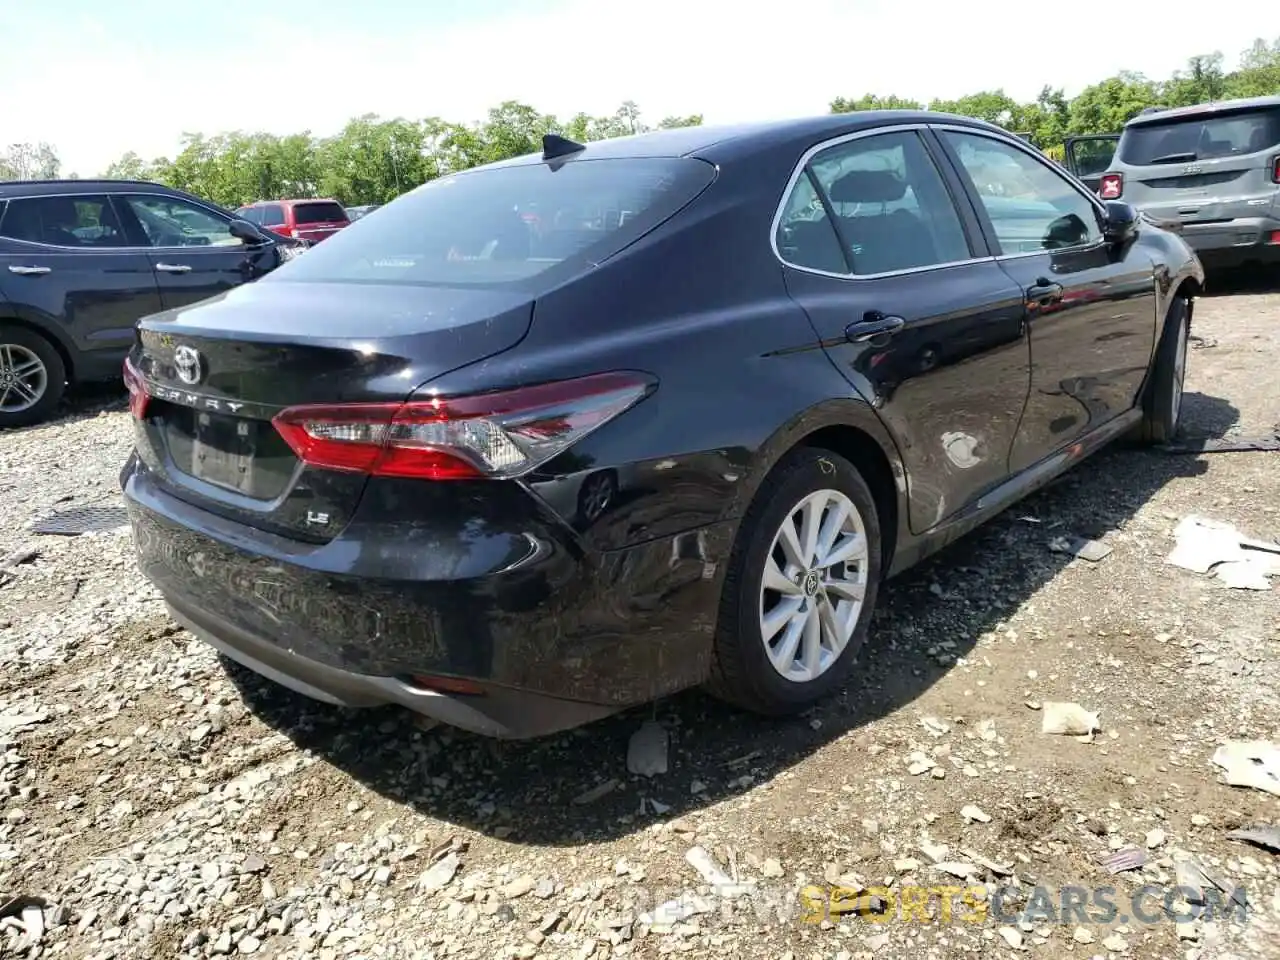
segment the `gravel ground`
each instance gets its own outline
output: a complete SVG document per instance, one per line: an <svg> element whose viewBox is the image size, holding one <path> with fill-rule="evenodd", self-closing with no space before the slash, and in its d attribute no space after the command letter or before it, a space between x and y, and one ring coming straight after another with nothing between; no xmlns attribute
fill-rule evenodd
<svg viewBox="0 0 1280 960"><path fill-rule="evenodd" d="M653 957L671 955L801 958L1010 956L1188 958L1280 956L1280 856L1225 835L1236 827L1280 822L1280 796L1227 784L1209 758L1227 740L1280 740L1280 591L1242 591L1165 563L1176 522L1191 513L1233 523L1256 537L1280 538L1278 453L1176 455L1120 449L1105 453L886 589L858 684L806 717L777 725L742 716L694 692L544 742L494 743L454 731L421 729L404 713L350 713L309 702L224 663L168 620L157 596L137 574L125 528L76 537L36 536L28 523L56 509L119 505L116 475L131 442L123 400L113 393L79 398L57 422L0 436L0 555L38 550L0 578L0 956L123 957ZM1280 419L1280 294L1239 290L1198 303L1187 396L1188 429L1216 434L1268 434ZM654 720L669 739L667 771L647 778L627 772L628 738ZM1094 738L1041 733L1052 702L1074 702L1101 716ZM1248 921L1228 916L1229 896L1173 890L1195 871L1248 898ZM1094 537L1113 551L1097 563L1050 551L1055 535ZM1100 859L1122 849L1141 851L1146 864L1112 875ZM1176 923L1159 912L1165 903L1199 920Z"/></svg>

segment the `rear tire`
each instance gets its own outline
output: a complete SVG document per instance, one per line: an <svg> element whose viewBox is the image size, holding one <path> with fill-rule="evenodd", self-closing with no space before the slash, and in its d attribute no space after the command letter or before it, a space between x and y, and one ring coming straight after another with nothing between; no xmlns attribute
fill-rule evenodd
<svg viewBox="0 0 1280 960"><path fill-rule="evenodd" d="M769 475L747 513L731 556L719 613L711 677L706 687L713 695L745 709L769 716L787 716L803 711L845 684L858 651L865 641L878 590L881 566L881 533L874 499L864 479L851 462L827 450L803 447L789 454Z"/></svg>
<svg viewBox="0 0 1280 960"><path fill-rule="evenodd" d="M1156 445L1172 442L1180 424L1186 361L1189 344L1190 303L1186 297L1178 296L1170 305L1152 368L1149 382L1142 401L1143 418L1134 432L1134 439L1141 444Z"/></svg>
<svg viewBox="0 0 1280 960"><path fill-rule="evenodd" d="M56 348L40 334L15 325L0 325L0 429L32 425L48 419L54 412L65 391L66 385L66 367Z"/></svg>

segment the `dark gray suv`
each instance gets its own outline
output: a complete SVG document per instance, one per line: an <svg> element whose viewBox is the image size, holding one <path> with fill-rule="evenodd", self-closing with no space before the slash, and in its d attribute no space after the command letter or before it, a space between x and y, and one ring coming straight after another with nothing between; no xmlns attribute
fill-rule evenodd
<svg viewBox="0 0 1280 960"><path fill-rule="evenodd" d="M155 183L111 180L72 180L33 182L0 182L0 428L28 425L48 418L55 409L68 383L120 378L125 354L134 343L134 323L143 316L194 303L261 276L306 247L306 242L276 235L198 197Z"/></svg>
<svg viewBox="0 0 1280 960"><path fill-rule="evenodd" d="M1129 121L1122 134L1114 157L1100 181L1098 192L1103 200L1122 199L1155 219L1181 223L1183 235L1208 269L1238 266L1253 263L1280 263L1280 95L1147 112Z"/></svg>

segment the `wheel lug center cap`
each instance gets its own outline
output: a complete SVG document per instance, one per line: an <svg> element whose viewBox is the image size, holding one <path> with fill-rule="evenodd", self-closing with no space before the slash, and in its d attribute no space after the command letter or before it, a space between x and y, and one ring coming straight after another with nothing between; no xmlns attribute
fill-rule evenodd
<svg viewBox="0 0 1280 960"><path fill-rule="evenodd" d="M812 597L816 596L820 589L821 581L819 574L816 570L810 570L802 577L800 585L806 597Z"/></svg>

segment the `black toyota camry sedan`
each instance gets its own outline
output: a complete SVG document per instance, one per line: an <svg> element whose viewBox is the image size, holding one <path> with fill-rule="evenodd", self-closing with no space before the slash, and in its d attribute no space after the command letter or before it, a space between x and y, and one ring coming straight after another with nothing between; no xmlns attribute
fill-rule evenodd
<svg viewBox="0 0 1280 960"><path fill-rule="evenodd" d="M882 583L1123 435L1159 443L1178 427L1189 325L1204 273L1185 242L1118 202L1106 203L1018 137L976 120L922 112L874 112L735 127L678 129L584 145L549 135L542 152L430 181L249 286L143 319L126 365L137 446L121 474L142 569L164 594L176 621L250 669L321 700L350 705L397 704L468 730L505 738L545 735L699 683L748 710L779 716L800 711L848 681Z"/></svg>

